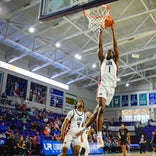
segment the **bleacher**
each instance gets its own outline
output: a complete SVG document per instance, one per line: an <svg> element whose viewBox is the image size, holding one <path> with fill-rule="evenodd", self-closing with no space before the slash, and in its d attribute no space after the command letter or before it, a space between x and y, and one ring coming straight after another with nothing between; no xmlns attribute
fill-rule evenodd
<svg viewBox="0 0 156 156"><path fill-rule="evenodd" d="M149 138L151 139L152 137L152 132L156 130L156 126L147 126L143 127L142 131L143 129L143 131L148 137Z"/></svg>
<svg viewBox="0 0 156 156"><path fill-rule="evenodd" d="M7 120L5 120L5 125L9 127L11 126L13 122L15 122L17 127L17 130L14 131L14 133L18 132L19 135L23 135L24 139L28 134L28 136L33 137L36 133L29 130L30 126L30 123L36 120L35 117L35 116L31 110L31 108L27 108L26 110L28 113L28 115L30 122L26 122L25 125L26 130L22 130L18 128L22 126L22 120L18 116L23 112L19 110L18 111L14 108L16 107L9 106L4 108L3 105L0 105L0 115L4 115L6 112L6 110L13 112L10 114L14 116L14 118ZM114 122L112 123L108 121L105 121L104 124L108 125L110 131L111 129L112 133L113 131L118 132L119 129L121 125L121 122ZM38 119L37 121L41 127L40 132L40 136L42 140L51 140L51 137L47 136L45 136L43 132L43 128L45 124L43 120L44 119ZM152 131L156 129L156 126L147 126L143 128L143 130L148 137L151 138L152 134ZM130 132L135 132L135 127L138 122L124 122L125 126L129 129ZM52 113L53 114L49 114L48 119L51 121L56 118L64 118L65 116L64 114ZM137 150L139 149L139 145L138 142L135 142L130 145L130 146L132 150ZM40 110L38 110L38 113L42 111ZM2 122L3 121L0 121L0 125ZM135 135L137 135L136 133ZM17 119L16 117L17 116Z"/></svg>

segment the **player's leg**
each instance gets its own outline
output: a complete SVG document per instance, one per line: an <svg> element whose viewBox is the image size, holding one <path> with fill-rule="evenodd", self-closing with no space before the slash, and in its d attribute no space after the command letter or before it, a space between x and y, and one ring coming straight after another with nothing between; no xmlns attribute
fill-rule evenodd
<svg viewBox="0 0 156 156"><path fill-rule="evenodd" d="M124 143L122 146L122 150L123 156L126 156L126 151L127 153L126 146Z"/></svg>
<svg viewBox="0 0 156 156"><path fill-rule="evenodd" d="M106 99L101 97L99 97L98 100L98 105L99 105L97 114L96 121L97 132L102 132L102 129L104 117L104 112L106 105Z"/></svg>
<svg viewBox="0 0 156 156"><path fill-rule="evenodd" d="M57 155L60 156L66 156L66 154L68 150L68 148L64 147L62 147L62 151L61 154Z"/></svg>
<svg viewBox="0 0 156 156"><path fill-rule="evenodd" d="M151 147L153 148L153 152L152 156L155 156L156 154L156 146L154 145Z"/></svg>
<svg viewBox="0 0 156 156"><path fill-rule="evenodd" d="M80 154L81 146L79 145L77 145L73 147L74 156L80 156Z"/></svg>
<svg viewBox="0 0 156 156"><path fill-rule="evenodd" d="M99 106L97 105L92 114L87 122L85 126L87 129L90 125L91 127L91 125L95 120L97 118L97 114L98 112Z"/></svg>
<svg viewBox="0 0 156 156"><path fill-rule="evenodd" d="M70 147L72 140L72 136L69 132L65 137L64 141L63 142L61 155L60 153L58 156L66 156L66 154L68 150Z"/></svg>
<svg viewBox="0 0 156 156"><path fill-rule="evenodd" d="M106 99L102 97L99 97L98 100L98 104L99 106L96 120L97 134L97 140L98 148L100 148L104 147L104 144L102 136L102 130L104 118L104 112L106 104Z"/></svg>
<svg viewBox="0 0 156 156"><path fill-rule="evenodd" d="M82 149L82 144L80 140L80 138L76 138L78 139L73 140L72 144L74 156L80 156L80 153Z"/></svg>
<svg viewBox="0 0 156 156"><path fill-rule="evenodd" d="M143 147L141 143L140 145L140 153L142 153L143 149Z"/></svg>
<svg viewBox="0 0 156 156"><path fill-rule="evenodd" d="M85 151L84 156L88 156L90 151L89 143L88 140L86 140L84 141L84 145Z"/></svg>
<svg viewBox="0 0 156 156"><path fill-rule="evenodd" d="M75 156L80 156L80 154L82 147L81 137L79 137L77 138L72 140L72 144L74 155Z"/></svg>
<svg viewBox="0 0 156 156"><path fill-rule="evenodd" d="M97 140L98 148L100 148L104 147L104 144L102 136L102 132L104 117L104 113L106 105L109 105L113 97L115 89L110 87L108 87L100 86L98 90L98 103L99 107L96 120L97 134Z"/></svg>

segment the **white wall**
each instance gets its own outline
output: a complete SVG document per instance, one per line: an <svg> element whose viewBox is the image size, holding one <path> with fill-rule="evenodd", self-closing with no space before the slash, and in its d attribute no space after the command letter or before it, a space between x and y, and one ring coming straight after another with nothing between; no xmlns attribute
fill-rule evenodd
<svg viewBox="0 0 156 156"><path fill-rule="evenodd" d="M124 85L119 85L116 90L117 95L118 94L130 92L145 91L147 91L153 88L153 89L155 88L151 87L151 84L146 82L147 81L137 81L139 82L132 83L131 82L129 87L127 87Z"/></svg>
<svg viewBox="0 0 156 156"><path fill-rule="evenodd" d="M145 81L139 81L134 83L130 83L130 85L131 86L127 87L124 85L119 85L116 90L116 93L114 94L122 96L123 95L129 95L129 98L131 94L148 93L149 91L153 91L156 92L156 79L151 79L151 82L153 83L150 83L144 80ZM156 120L156 113L153 111L156 109L156 105L149 105L148 96L147 99L147 105L145 106L130 106L130 97L129 100L129 105L128 107L112 108L108 108L106 112L109 112L104 116L107 116L107 119L110 112L110 114L114 114L114 119L117 120L119 119L119 115L120 116L123 109L141 109L148 108L150 114L149 114L151 119ZM121 103L121 97L120 99L120 105ZM110 119L112 118L110 117L109 117ZM119 113L116 113L117 112Z"/></svg>

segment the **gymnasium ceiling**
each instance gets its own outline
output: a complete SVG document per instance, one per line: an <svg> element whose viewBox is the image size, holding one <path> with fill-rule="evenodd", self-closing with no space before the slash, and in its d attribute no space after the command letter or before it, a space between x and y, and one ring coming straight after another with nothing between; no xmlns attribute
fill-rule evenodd
<svg viewBox="0 0 156 156"><path fill-rule="evenodd" d="M96 34L88 29L88 20L83 16L81 12L47 21L42 22L38 20L39 4L39 0L0 0L0 60L17 66L52 79L71 85L74 84L81 88L85 88L91 91L95 91L97 87L97 83L99 72L97 53L97 49L98 47ZM156 77L156 0L120 0L109 4L111 11L111 15L115 21L115 26L120 54L119 75L120 80L118 83L119 88L127 82L132 83L137 83L142 80L145 83L150 83L152 79ZM110 29L106 29L103 34L103 44L106 49L112 48L112 37ZM29 33L28 29L32 26L35 28L35 33ZM76 53L83 57L79 60L75 58ZM54 45L58 42L62 43L59 49ZM133 58L132 55L139 56L139 58ZM93 64L97 64L95 68L91 68Z"/></svg>

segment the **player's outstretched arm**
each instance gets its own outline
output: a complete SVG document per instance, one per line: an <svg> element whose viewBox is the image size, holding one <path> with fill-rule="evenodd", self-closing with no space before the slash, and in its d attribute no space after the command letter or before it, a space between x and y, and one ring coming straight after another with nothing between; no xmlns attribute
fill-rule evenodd
<svg viewBox="0 0 156 156"><path fill-rule="evenodd" d="M98 56L99 61L102 62L104 56L103 55L103 51L102 38L102 29L101 27L99 34L99 43Z"/></svg>
<svg viewBox="0 0 156 156"><path fill-rule="evenodd" d="M113 38L113 44L115 56L115 62L118 66L119 60L119 52L117 42L115 30L114 25L114 21L112 25L113 26L111 26Z"/></svg>
<svg viewBox="0 0 156 156"><path fill-rule="evenodd" d="M69 119L65 118L65 119L62 125L61 130L61 134L60 141L63 142L64 141L65 133L65 129L66 129L68 122L69 124Z"/></svg>

